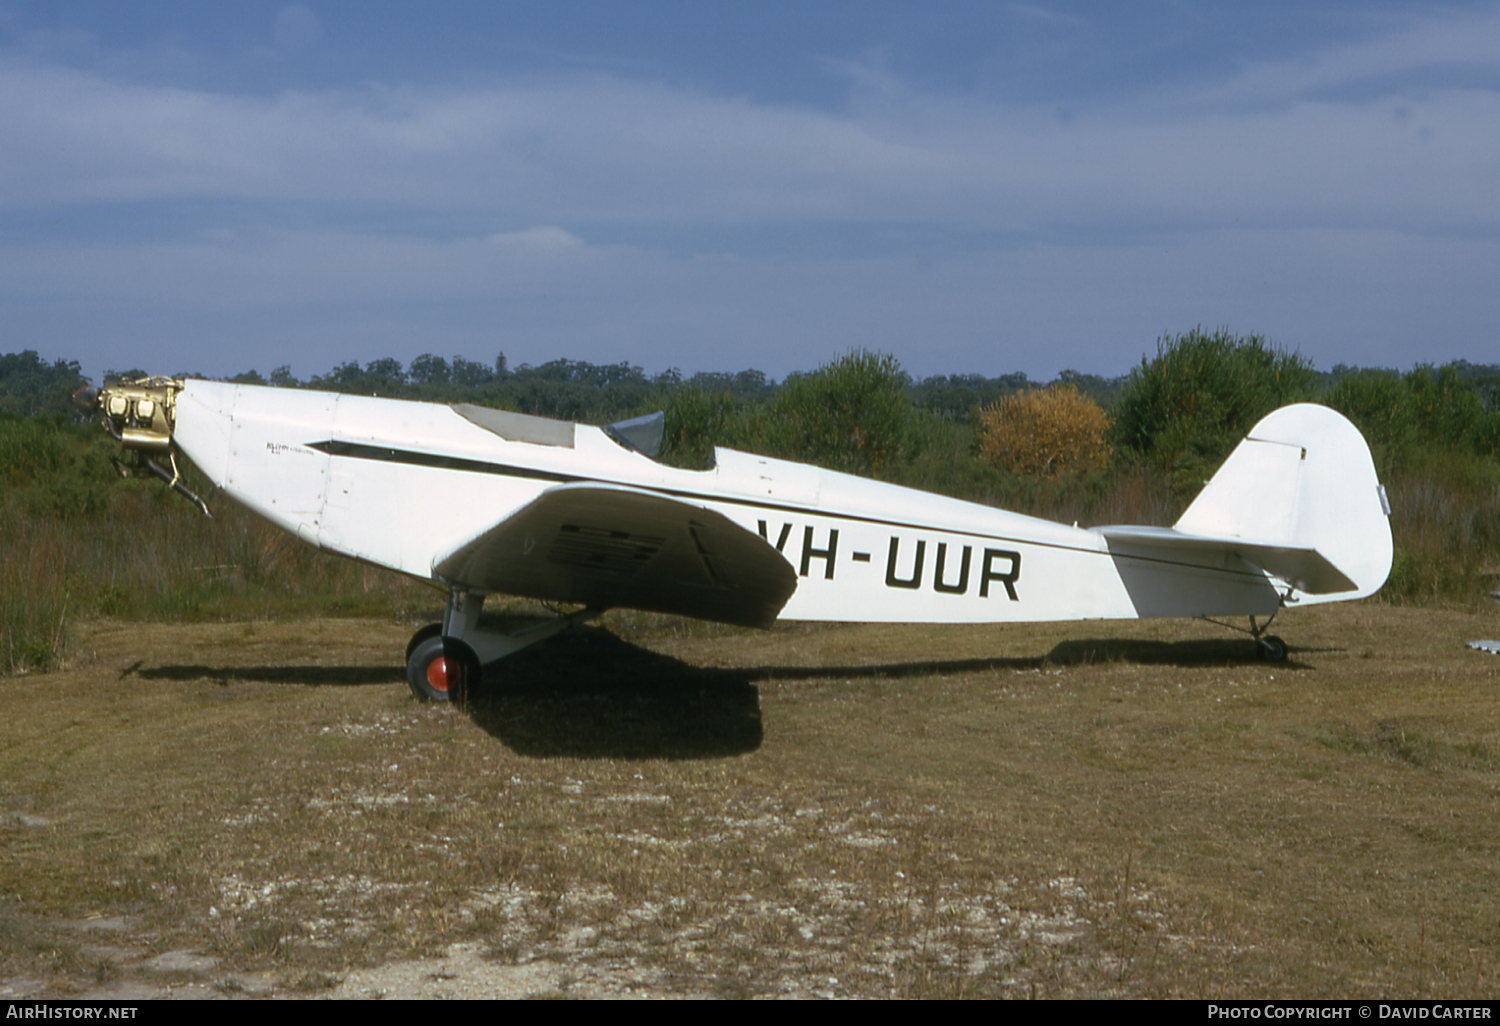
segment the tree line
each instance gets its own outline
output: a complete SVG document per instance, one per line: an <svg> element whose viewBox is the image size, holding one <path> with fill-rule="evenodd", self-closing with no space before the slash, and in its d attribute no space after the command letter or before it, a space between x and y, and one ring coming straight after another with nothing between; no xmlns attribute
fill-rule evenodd
<svg viewBox="0 0 1500 1026"><path fill-rule="evenodd" d="M284 365L265 375L253 369L222 379L233 383L315 389L346 393L443 402L480 402L538 415L564 419L608 421L621 418L654 401L660 405L683 388L753 402L768 400L784 384L758 370L685 374L675 367L652 375L628 362L601 365L567 358L510 368L503 352L490 364L424 353L406 365L394 358L347 362L303 380ZM40 412L71 416L70 394L87 382L76 360L58 359L49 363L32 350L0 355L0 409L26 417ZM1017 372L991 378L976 374L936 375L906 383L911 401L919 408L946 419L965 421L974 409L1006 395L1040 384ZM1072 381L1107 406L1125 380L1065 371L1059 380ZM141 369L109 369L104 380L147 376Z"/></svg>
<svg viewBox="0 0 1500 1026"><path fill-rule="evenodd" d="M1150 464L1165 475L1202 480L1259 416L1290 401L1319 401L1342 411L1361 428L1385 467L1410 462L1436 450L1488 458L1500 454L1500 365L1418 365L1408 371L1344 366L1323 373L1260 336L1199 329L1166 337L1126 375L1110 378L1068 370L1049 383L1034 382L1021 372L992 377L958 373L913 379L891 355L856 349L812 371L792 373L779 382L756 370L684 374L675 368L652 375L630 362L602 365L567 359L511 368L502 352L491 364L424 353L406 365L391 357L344 364L301 381L285 365L264 376L252 369L227 379L232 382L441 402L468 402L580 422L607 423L663 408L668 418L664 459L683 466L706 465L714 445L726 445L864 474L932 484L930 463L979 456L999 468L1026 475L1028 466L1045 467L1051 477L1075 464L1095 472L1105 468L1099 453ZM43 361L34 350L0 355L0 415L80 417L69 396L86 381L76 360ZM1015 424L1052 425L1091 424L1079 444L1090 448L1088 459L1059 459L1055 452L1025 454ZM1073 393L1100 415L1068 401L1030 410L1027 396ZM1001 409L1010 409L1012 437L996 441ZM110 371L105 380L144 375L140 370ZM1061 445L1055 429L1047 446Z"/></svg>

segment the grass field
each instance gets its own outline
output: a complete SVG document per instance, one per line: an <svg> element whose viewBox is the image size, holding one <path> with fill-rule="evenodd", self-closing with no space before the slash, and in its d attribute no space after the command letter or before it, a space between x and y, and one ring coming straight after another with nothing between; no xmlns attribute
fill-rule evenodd
<svg viewBox="0 0 1500 1026"><path fill-rule="evenodd" d="M79 628L75 656L58 672L0 679L0 996L385 995L1480 997L1500 997L1500 659L1466 649L1466 640L1500 637L1500 609L1442 610L1363 604L1289 612L1277 625L1292 651L1284 665L1257 662L1248 639L1195 621L1002 627L789 626L765 634L617 613L492 669L488 695L465 710L414 703L399 665L412 623L365 619L189 624L96 623Z"/></svg>

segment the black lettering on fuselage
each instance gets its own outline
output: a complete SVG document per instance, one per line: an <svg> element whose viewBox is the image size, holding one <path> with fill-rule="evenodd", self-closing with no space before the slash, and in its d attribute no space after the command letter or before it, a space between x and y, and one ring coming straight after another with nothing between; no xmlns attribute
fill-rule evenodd
<svg viewBox="0 0 1500 1026"><path fill-rule="evenodd" d="M898 577L896 569L900 543L900 539L893 535L890 540L885 581L887 586L908 589L919 588L925 553L925 541L921 540L916 541L915 564L910 577L905 579Z"/></svg>
<svg viewBox="0 0 1500 1026"><path fill-rule="evenodd" d="M775 545L778 552L784 552L785 546L790 534L793 524L784 522ZM769 541L767 522L759 519L758 524L759 533L763 540Z"/></svg>
<svg viewBox="0 0 1500 1026"><path fill-rule="evenodd" d="M972 577L974 546L965 544L957 560L956 574L949 562L949 542L937 542L930 583L933 591L940 594L967 595ZM1002 585L1009 601L1019 601L1016 586L1020 576L1021 553L1010 550L985 548L978 575L980 598L988 598L993 582ZM885 583L887 587L911 590L923 589L927 542L922 538L908 539L916 544L908 574L904 577L900 571L902 538L891 535L887 556ZM814 560L823 560L823 579L834 580L837 568L839 529L829 528L825 547L815 545L815 527L804 524L798 565L800 577L810 577ZM777 551L785 554L794 523L782 522L775 543ZM770 541L770 530L767 520L757 520L760 538ZM857 563L870 563L870 553L855 551L848 558Z"/></svg>
<svg viewBox="0 0 1500 1026"><path fill-rule="evenodd" d="M950 594L964 594L968 586L972 547L967 545L963 547L958 583L951 585L944 582L944 570L948 544L940 542L937 546L933 585L936 592Z"/></svg>
<svg viewBox="0 0 1500 1026"><path fill-rule="evenodd" d="M1009 601L1018 601L1015 584L1020 574L1021 557L1018 552L994 549L985 549L980 580L980 598L988 597L989 585L992 581L999 581L1004 585ZM1008 560L1010 565L1006 573L999 573L994 570L994 563L998 560Z"/></svg>
<svg viewBox="0 0 1500 1026"><path fill-rule="evenodd" d="M800 566L800 576L809 577L810 563L813 558L822 558L825 562L825 579L833 579L834 575L838 538L838 529L830 529L827 547L823 549L813 549L813 527L809 525L804 528L804 535Z"/></svg>

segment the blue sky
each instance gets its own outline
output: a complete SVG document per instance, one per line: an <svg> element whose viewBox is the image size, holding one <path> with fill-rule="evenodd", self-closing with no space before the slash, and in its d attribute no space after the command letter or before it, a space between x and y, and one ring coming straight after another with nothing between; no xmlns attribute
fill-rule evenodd
<svg viewBox="0 0 1500 1026"><path fill-rule="evenodd" d="M110 367L225 375L288 365L303 378L350 360L437 355L538 364L558 357L693 371L758 368L778 378L861 346L894 353L910 373L1125 373L1166 334L1201 326L1264 335L1322 367L1500 359L1500 2L843 2L729 2L241 3L0 0L0 350L79 360L93 377Z"/></svg>

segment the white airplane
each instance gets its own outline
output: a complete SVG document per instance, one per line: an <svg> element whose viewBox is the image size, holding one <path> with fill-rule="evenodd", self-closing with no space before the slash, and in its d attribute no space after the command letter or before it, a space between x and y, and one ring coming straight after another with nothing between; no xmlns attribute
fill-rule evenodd
<svg viewBox="0 0 1500 1026"><path fill-rule="evenodd" d="M1158 617L1247 616L1263 656L1284 659L1285 645L1264 630L1282 607L1363 598L1384 584L1393 559L1388 506L1363 437L1342 415L1316 404L1289 405L1261 419L1172 528L1117 526L1079 528L806 465L717 448L714 469L691 472L654 461L662 430L661 414L600 428L464 404L451 405L153 377L109 386L96 395L104 425L135 457L121 472L157 475L209 511L180 481L175 454L182 452L226 495L311 545L438 584L449 594L443 621L417 631L407 648L408 683L421 699L448 700L480 680L482 667L608 608L633 608L759 628L783 620L950 623L1021 622ZM489 592L578 604L584 609L512 635L479 629L479 611Z"/></svg>

